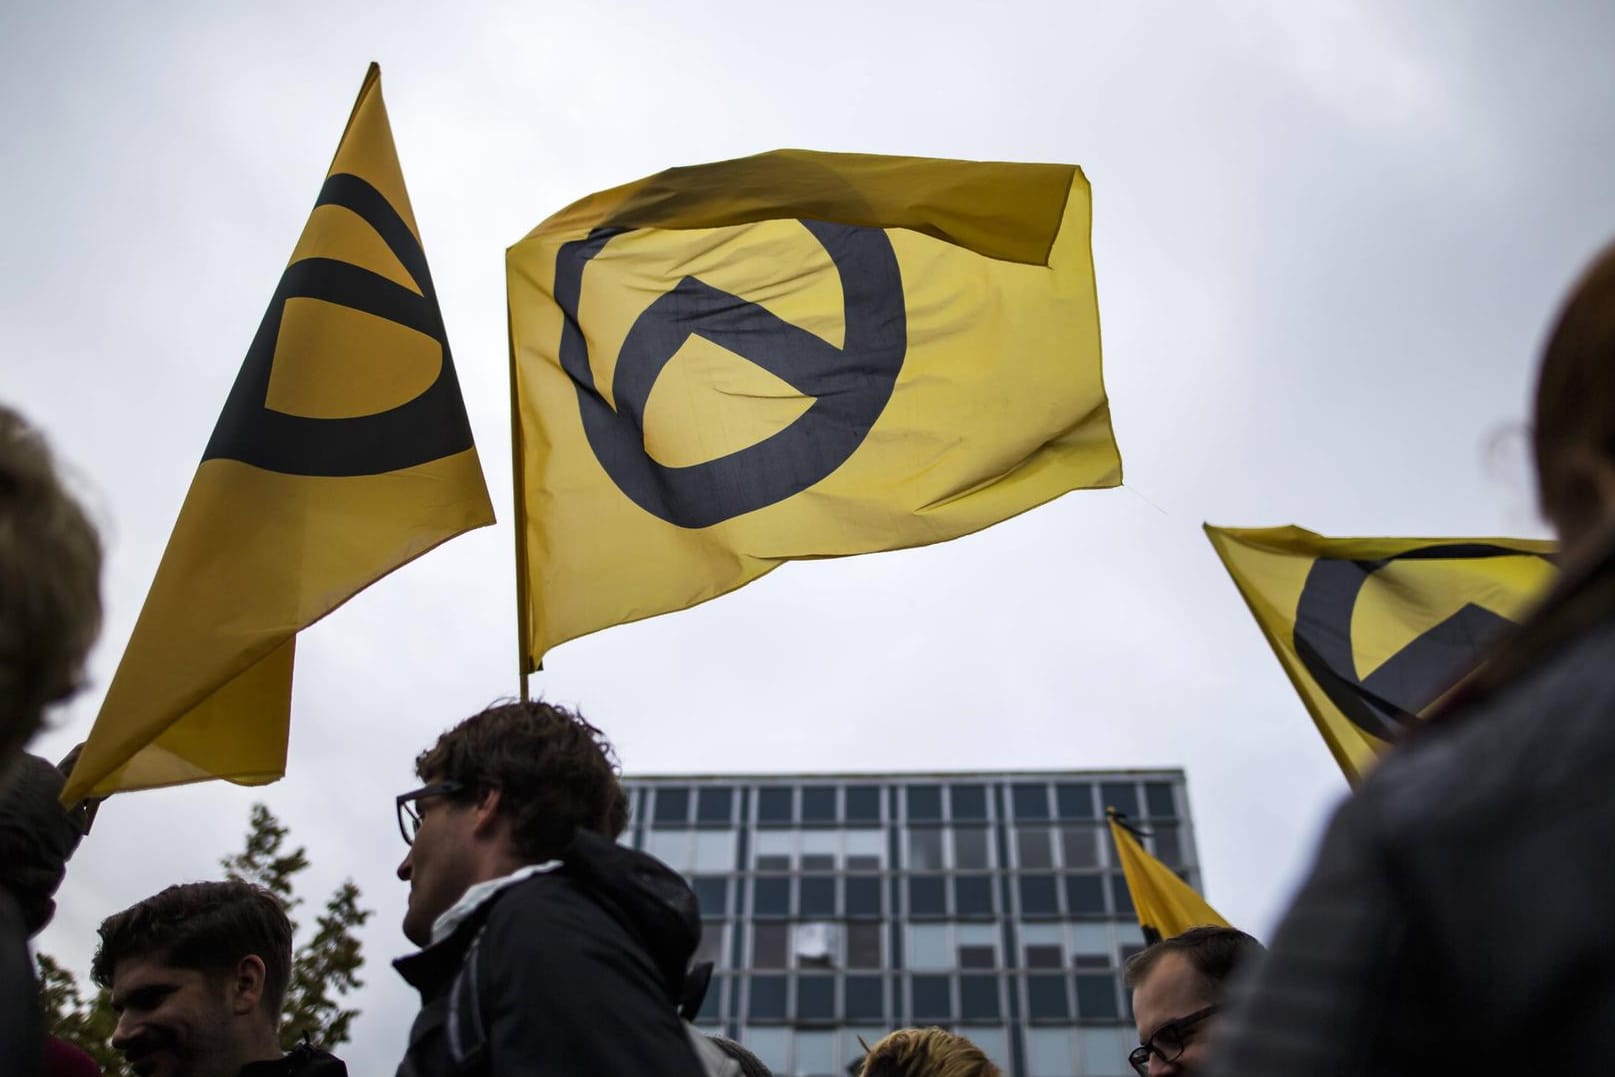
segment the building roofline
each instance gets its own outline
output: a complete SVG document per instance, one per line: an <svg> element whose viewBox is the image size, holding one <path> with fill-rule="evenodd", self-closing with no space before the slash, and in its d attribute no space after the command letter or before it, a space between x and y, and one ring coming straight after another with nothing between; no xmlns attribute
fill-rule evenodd
<svg viewBox="0 0 1615 1077"><path fill-rule="evenodd" d="M982 779L987 780L1025 779L1035 780L1121 778L1187 778L1183 767L1133 767L1127 768L927 771L845 771L760 773L756 772L622 773L624 781L676 781L779 782L866 780L893 781Z"/></svg>

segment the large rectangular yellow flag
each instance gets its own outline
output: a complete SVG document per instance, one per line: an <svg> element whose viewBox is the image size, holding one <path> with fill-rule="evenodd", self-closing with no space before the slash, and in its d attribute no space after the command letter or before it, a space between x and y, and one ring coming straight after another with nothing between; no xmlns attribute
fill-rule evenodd
<svg viewBox="0 0 1615 1077"><path fill-rule="evenodd" d="M739 160L673 170L584 199L544 222L508 251L507 265L518 498L522 667L532 671L550 647L594 630L694 605L747 583L789 559L827 557L928 544L970 533L1076 489L1119 485L1122 473L1102 380L1087 180L1075 166L979 163L779 150Z"/></svg>
<svg viewBox="0 0 1615 1077"><path fill-rule="evenodd" d="M1170 868L1146 851L1132 830L1123 823L1114 811L1107 811L1111 836L1120 861L1137 917L1146 942L1150 943L1174 936L1197 926L1230 926L1224 918Z"/></svg>
<svg viewBox="0 0 1615 1077"><path fill-rule="evenodd" d="M1300 528L1232 529L1208 526L1204 529L1349 782L1355 787L1380 752L1482 659L1484 651L1553 580L1553 542L1492 538L1326 538Z"/></svg>
<svg viewBox="0 0 1615 1077"><path fill-rule="evenodd" d="M256 785L284 774L295 634L374 581L458 533L493 522L493 514L444 332L443 322L395 151L376 66L372 64L307 224L254 339L195 475L142 611L82 755L63 794L64 800L215 778Z"/></svg>

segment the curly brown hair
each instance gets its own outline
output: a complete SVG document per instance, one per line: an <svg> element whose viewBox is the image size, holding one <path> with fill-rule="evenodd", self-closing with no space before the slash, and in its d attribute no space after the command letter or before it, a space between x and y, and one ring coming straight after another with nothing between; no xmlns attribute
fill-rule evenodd
<svg viewBox="0 0 1615 1077"><path fill-rule="evenodd" d="M860 1077L1001 1077L1001 1072L975 1043L964 1037L937 1027L900 1029L888 1034L869 1049L863 1061Z"/></svg>
<svg viewBox="0 0 1615 1077"><path fill-rule="evenodd" d="M101 626L100 578L102 553L99 536L79 502L63 487L49 449L42 435L14 410L0 404L0 770L41 725L46 707L73 694L80 686L84 660Z"/></svg>
<svg viewBox="0 0 1615 1077"><path fill-rule="evenodd" d="M465 789L461 796L467 800L486 788L500 790L500 813L510 820L517 853L534 862L556 858L565 850L577 829L590 830L615 840L627 826L628 802L620 783L617 759L605 735L580 715L559 706L540 701L512 701L495 704L441 735L435 745L416 758L416 770L423 781L456 781Z"/></svg>

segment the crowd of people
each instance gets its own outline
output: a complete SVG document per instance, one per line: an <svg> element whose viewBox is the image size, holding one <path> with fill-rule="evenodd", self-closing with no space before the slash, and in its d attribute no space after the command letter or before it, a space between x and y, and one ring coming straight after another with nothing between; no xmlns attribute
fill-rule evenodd
<svg viewBox="0 0 1615 1077"><path fill-rule="evenodd" d="M1140 1075L1421 1075L1452 1067L1517 1074L1539 1069L1542 1054L1569 1049L1573 1066L1615 1054L1615 860L1615 800L1607 786L1615 761L1615 247L1597 259L1570 295L1544 352L1532 431L1541 507L1561 539L1561 579L1519 631L1384 760L1332 821L1309 877L1268 950L1233 928L1203 927L1155 943L1132 957L1124 970L1140 1044L1128 1059ZM417 757L418 787L396 798L407 853L397 872L410 888L403 932L420 950L394 963L421 1000L398 1070L400 1077L631 1074L640 1077L767 1074L767 1068L741 1044L693 1030L709 970L690 968L700 935L699 906L685 879L650 856L617 843L629 817L613 751L600 730L561 706L525 701L496 705L458 724ZM51 919L56 892L94 807L60 805L65 770L24 751L50 706L74 692L101 621L97 530L61 482L43 438L17 412L0 407L0 1064L17 1077L99 1074L89 1056L45 1029L28 941ZM91 973L119 1016L111 1042L143 1077L338 1077L345 1064L312 1043L282 1052L278 1024L291 970L292 928L276 896L244 882L176 884L104 919ZM862 1077L997 1077L999 1069L963 1035L934 1028L896 1030L867 1048Z"/></svg>

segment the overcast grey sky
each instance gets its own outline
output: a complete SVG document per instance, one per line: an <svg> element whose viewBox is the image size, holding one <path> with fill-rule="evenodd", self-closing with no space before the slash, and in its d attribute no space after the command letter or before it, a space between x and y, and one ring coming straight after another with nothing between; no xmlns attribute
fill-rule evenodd
<svg viewBox="0 0 1615 1077"><path fill-rule="evenodd" d="M579 196L662 169L781 147L1079 163L1090 178L1106 375L1128 486L1074 494L981 534L929 549L792 565L714 603L560 646L535 685L606 727L631 773L1184 766L1209 900L1237 924L1268 933L1345 783L1200 531L1201 521L1244 527L1294 522L1327 534L1538 535L1520 436L1537 350L1554 304L1579 266L1615 232L1615 8L1606 3L1167 3L474 4L92 4L67 0L0 9L0 215L0 395L44 425L106 527L108 622L84 693L36 748L57 755L88 732L220 407L317 192L369 60L379 60L393 127L500 524L463 537L385 580L302 636L287 779L260 790L215 783L115 798L78 854L42 947L84 970L100 918L174 881L209 877L240 840L250 802L263 798L310 850L305 893L315 901L350 874L376 910L351 1058L355 1073L390 1072L415 1004L386 961L405 951L392 794L410 785L412 756L451 723L517 688L502 251L541 219Z"/></svg>

